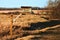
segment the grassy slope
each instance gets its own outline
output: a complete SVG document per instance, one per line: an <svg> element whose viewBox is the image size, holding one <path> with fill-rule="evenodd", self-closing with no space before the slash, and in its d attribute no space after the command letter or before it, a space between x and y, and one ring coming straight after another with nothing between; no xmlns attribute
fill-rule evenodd
<svg viewBox="0 0 60 40"><path fill-rule="evenodd" d="M30 35L20 38L19 34L17 34L18 37L16 38L16 40L20 40L21 39L21 40L29 40L32 39L32 40L60 40L59 36L60 37L60 27L59 28L55 28L55 29L47 30L46 32L38 33L38 34L33 34L33 35ZM18 19L16 20L16 22L14 22L14 25L17 25L17 26L28 27L31 23L37 23L37 22L45 22L45 21L48 21L47 20L40 17L40 15L23 15L19 17ZM2 36L2 39L5 40L6 39L9 38L9 35L8 34L5 35L4 31L5 32L10 29L8 27L10 27L10 22L12 22L10 21L10 15L8 16L7 15L0 15L0 21L1 23L0 23L1 25L0 25L0 32L2 32L2 30L5 36ZM19 31L19 28L18 29L15 29L15 31L14 32L16 32ZM16 17L16 15L14 15L14 18ZM2 35L1 33L0 35ZM14 37L14 35L13 36ZM40 35L38 36L38 35ZM7 35L7 36L6 35ZM15 35L16 36L16 35ZM1 36L0 36L1 37ZM28 39L27 39L28 38Z"/></svg>

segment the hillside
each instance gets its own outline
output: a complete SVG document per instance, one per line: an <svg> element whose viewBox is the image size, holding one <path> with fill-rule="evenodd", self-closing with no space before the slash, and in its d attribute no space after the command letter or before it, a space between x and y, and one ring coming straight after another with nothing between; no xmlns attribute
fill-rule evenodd
<svg viewBox="0 0 60 40"><path fill-rule="evenodd" d="M43 18L39 15L35 15L31 14L27 15L22 15L15 20L17 21L13 21L13 25L12 24L13 30L12 28L13 34L11 38L10 32L11 20L11 15L2 15L1 13L0 18L0 40L60 40L59 36L60 38L60 20L48 20ZM17 17L17 15L13 15L13 20Z"/></svg>

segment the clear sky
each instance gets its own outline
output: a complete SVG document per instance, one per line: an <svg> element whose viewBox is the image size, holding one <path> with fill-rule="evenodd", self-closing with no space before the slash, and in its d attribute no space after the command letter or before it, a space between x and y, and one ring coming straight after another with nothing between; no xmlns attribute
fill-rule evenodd
<svg viewBox="0 0 60 40"><path fill-rule="evenodd" d="M0 7L13 8L13 7L17 8L23 6L32 6L39 7L43 7L47 5L47 1L49 0L0 0Z"/></svg>

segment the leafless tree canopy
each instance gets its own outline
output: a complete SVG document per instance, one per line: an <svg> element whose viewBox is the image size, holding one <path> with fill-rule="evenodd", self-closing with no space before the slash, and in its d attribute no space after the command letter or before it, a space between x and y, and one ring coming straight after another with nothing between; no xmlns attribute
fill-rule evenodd
<svg viewBox="0 0 60 40"><path fill-rule="evenodd" d="M60 17L60 0L52 0L54 1L50 0L49 0L48 7L52 9L53 10L52 15L55 19L56 18L60 19L59 15Z"/></svg>

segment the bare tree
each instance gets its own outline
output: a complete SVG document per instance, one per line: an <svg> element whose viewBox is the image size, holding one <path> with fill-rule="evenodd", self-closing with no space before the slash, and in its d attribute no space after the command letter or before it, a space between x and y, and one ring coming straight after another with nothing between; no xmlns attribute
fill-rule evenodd
<svg viewBox="0 0 60 40"><path fill-rule="evenodd" d="M49 0L48 7L48 8L53 10L52 15L53 19L60 19L60 0L53 0L55 1Z"/></svg>

